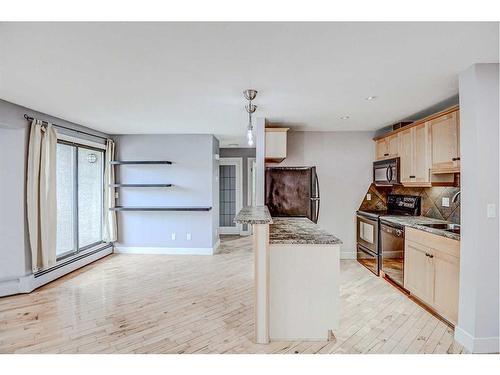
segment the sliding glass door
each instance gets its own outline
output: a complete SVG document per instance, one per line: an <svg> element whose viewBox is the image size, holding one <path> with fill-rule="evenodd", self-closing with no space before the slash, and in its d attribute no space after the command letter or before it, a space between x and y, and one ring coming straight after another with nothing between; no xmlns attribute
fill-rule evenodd
<svg viewBox="0 0 500 375"><path fill-rule="evenodd" d="M63 141L59 141L57 148L57 245L56 252L59 259L72 255L96 245L102 242L103 206L103 186L104 154L103 150L86 146Z"/></svg>

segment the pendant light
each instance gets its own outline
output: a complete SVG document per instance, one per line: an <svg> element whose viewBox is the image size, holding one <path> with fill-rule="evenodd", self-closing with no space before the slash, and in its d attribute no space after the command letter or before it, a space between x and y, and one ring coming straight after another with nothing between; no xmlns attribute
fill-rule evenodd
<svg viewBox="0 0 500 375"><path fill-rule="evenodd" d="M249 116L249 120L247 128L247 134L246 132L247 141L249 146L253 146L254 142L253 135L252 114L256 111L257 107L256 105L252 104L252 100L254 100L257 94L257 91L253 89L248 89L243 92L243 93L246 100L248 100L248 104L244 106Z"/></svg>

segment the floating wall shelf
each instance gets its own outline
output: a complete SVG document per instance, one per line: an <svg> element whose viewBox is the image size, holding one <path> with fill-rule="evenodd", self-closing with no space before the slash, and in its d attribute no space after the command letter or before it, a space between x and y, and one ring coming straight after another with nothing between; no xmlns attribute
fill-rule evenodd
<svg viewBox="0 0 500 375"><path fill-rule="evenodd" d="M210 211L213 207L193 206L187 206L183 207L175 206L169 206L145 207L118 206L109 209L112 211Z"/></svg>
<svg viewBox="0 0 500 375"><path fill-rule="evenodd" d="M170 184L111 184L108 186L117 188L126 187L159 187L157 188L166 187L171 187L174 185Z"/></svg>
<svg viewBox="0 0 500 375"><path fill-rule="evenodd" d="M115 165L159 165L157 164L164 165L170 165L173 163L170 161L122 161L114 160L116 161L111 161L110 164Z"/></svg>

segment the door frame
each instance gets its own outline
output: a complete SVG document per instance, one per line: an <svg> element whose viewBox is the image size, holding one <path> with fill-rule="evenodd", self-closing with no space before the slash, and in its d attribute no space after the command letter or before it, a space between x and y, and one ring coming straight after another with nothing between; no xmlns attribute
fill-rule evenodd
<svg viewBox="0 0 500 375"><path fill-rule="evenodd" d="M253 162L257 162L255 157L248 157L247 160L247 206L251 206L250 202L252 201L252 188L251 190L252 184L252 175L251 171Z"/></svg>
<svg viewBox="0 0 500 375"><path fill-rule="evenodd" d="M242 179L243 175L242 171L243 157L219 157L219 166L224 165L234 165L236 170L236 197L235 201L236 205L236 215L242 208L242 198L243 194L242 189ZM242 224L237 224L233 227L222 227L219 222L219 234L241 234L242 230ZM220 175L219 177L219 193L220 191Z"/></svg>

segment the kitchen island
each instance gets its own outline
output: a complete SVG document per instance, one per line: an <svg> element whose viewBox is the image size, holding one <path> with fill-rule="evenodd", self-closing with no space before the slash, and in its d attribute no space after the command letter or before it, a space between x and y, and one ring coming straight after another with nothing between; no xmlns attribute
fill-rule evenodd
<svg viewBox="0 0 500 375"><path fill-rule="evenodd" d="M332 332L338 328L339 320L339 260L341 240L325 231L308 219L304 218L271 218L266 206L243 208L234 219L236 223L253 224L254 242L253 240L255 281L255 323L257 343L267 343L271 340L328 340Z"/></svg>

